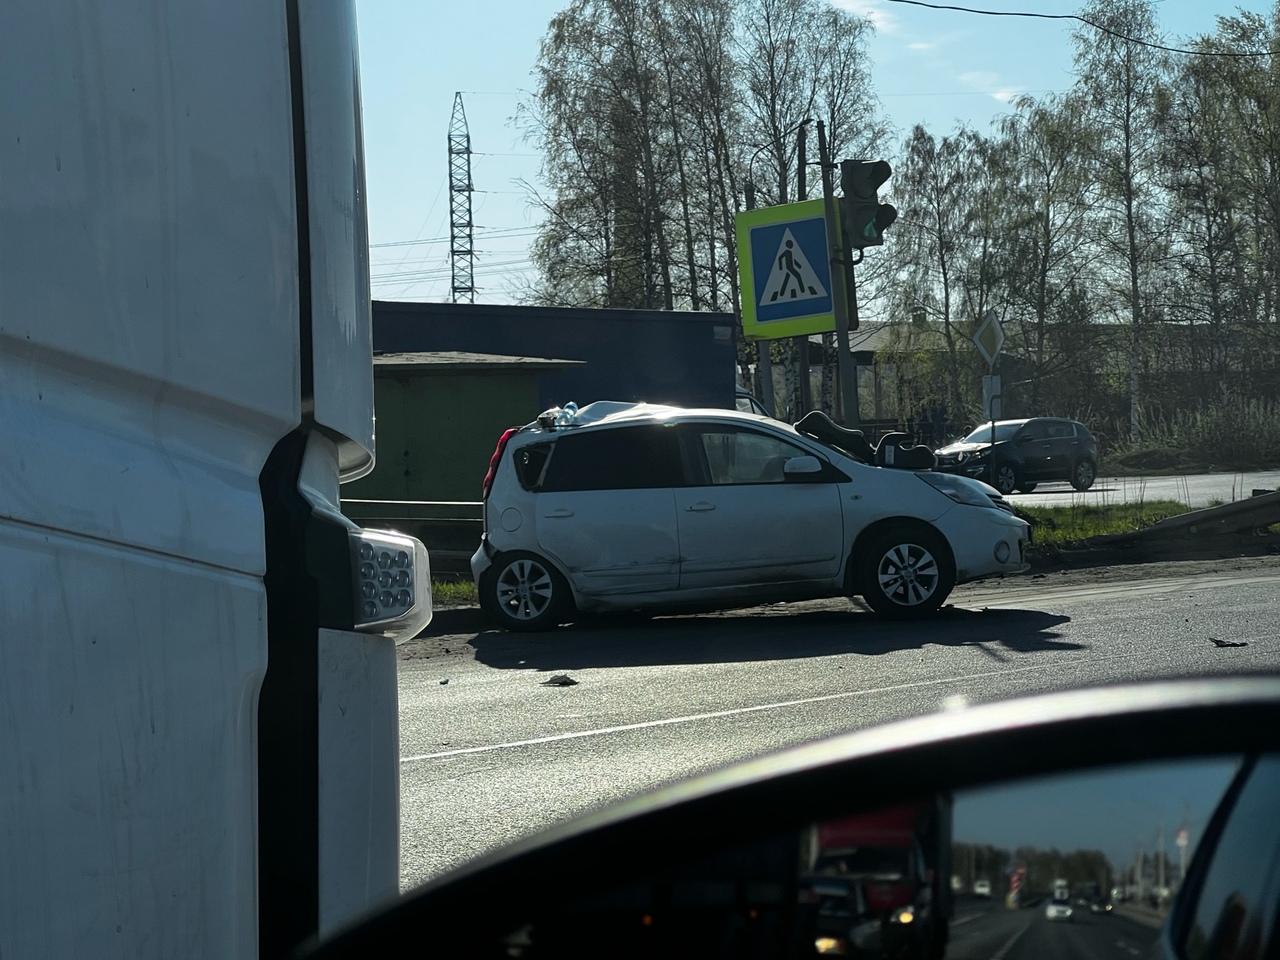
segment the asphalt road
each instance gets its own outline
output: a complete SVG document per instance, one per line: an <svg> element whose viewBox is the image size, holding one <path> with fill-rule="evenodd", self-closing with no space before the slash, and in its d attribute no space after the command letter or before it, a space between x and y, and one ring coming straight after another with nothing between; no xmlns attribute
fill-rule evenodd
<svg viewBox="0 0 1280 960"><path fill-rule="evenodd" d="M1083 908L1077 908L1070 922L1047 920L1040 906L1014 910L1007 910L1001 901L991 901L984 905L960 903L951 926L947 955L948 960L1100 960L1127 960L1149 956L1157 937L1158 930L1117 915L1093 915Z"/></svg>
<svg viewBox="0 0 1280 960"><path fill-rule="evenodd" d="M1009 497L1010 501L1023 506L1069 506L1073 504L1098 505L1163 500L1173 500L1194 507L1205 507L1216 501L1229 502L1249 497L1254 489L1280 490L1280 471L1264 472L1207 474L1170 477L1142 477L1098 478L1088 492L1078 493L1067 482L1042 483L1030 494L1014 494Z"/></svg>
<svg viewBox="0 0 1280 960"><path fill-rule="evenodd" d="M715 615L588 623L533 637L491 632L429 638L404 651L400 666L402 883L406 889L494 848L601 805L700 772L797 743L954 705L1110 682L1280 668L1280 642L1275 631L1280 565L1273 557L1237 571L1122 582L1102 572L1028 577L956 590L953 607L927 623L886 623L845 600L774 606ZM1028 945L1073 942L1092 928L1040 930L1028 919ZM569 674L578 684L561 687L543 685L556 674ZM1247 646L1218 647L1211 638L1227 639Z"/></svg>

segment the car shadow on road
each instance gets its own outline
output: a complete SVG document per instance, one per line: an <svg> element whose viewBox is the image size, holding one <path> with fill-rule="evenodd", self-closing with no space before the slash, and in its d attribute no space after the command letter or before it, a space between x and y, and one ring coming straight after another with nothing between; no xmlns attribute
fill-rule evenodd
<svg viewBox="0 0 1280 960"><path fill-rule="evenodd" d="M475 660L493 668L556 671L601 667L649 666L772 661L838 656L879 656L905 650L919 649L927 655L929 647L975 647L994 662L1010 662L1030 653L1087 649L1085 644L1064 640L1055 629L1071 618L1035 610L946 608L933 618L912 622L885 621L851 607L846 610L821 609L811 610L733 612L698 616L596 618L542 634L516 634L497 631L480 633L466 639L475 648Z"/></svg>

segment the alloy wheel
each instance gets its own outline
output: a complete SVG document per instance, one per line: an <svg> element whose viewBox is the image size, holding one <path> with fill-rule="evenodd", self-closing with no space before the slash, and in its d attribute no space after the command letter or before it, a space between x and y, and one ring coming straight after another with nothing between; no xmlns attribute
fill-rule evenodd
<svg viewBox="0 0 1280 960"><path fill-rule="evenodd" d="M551 573L540 563L534 559L521 558L509 563L496 578L496 599L500 608L505 615L516 621L532 621L547 612L553 602L555 590Z"/></svg>
<svg viewBox="0 0 1280 960"><path fill-rule="evenodd" d="M916 544L904 543L892 547L882 557L877 568L877 578L881 592L890 600L905 607L913 607L926 602L934 593L938 585L940 574L939 565L930 551Z"/></svg>

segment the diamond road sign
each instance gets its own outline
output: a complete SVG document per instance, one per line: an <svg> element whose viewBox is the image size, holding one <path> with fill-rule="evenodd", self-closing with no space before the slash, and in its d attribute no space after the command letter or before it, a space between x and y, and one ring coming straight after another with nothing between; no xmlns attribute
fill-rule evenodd
<svg viewBox="0 0 1280 960"><path fill-rule="evenodd" d="M1000 352L1005 341L1005 336L1002 326L994 312L988 312L984 317L972 337L972 341L988 364L989 368L993 366L996 359Z"/></svg>
<svg viewBox="0 0 1280 960"><path fill-rule="evenodd" d="M835 330L833 283L823 201L816 200L740 212L736 218L737 247L741 285L744 334L751 339L773 339Z"/></svg>

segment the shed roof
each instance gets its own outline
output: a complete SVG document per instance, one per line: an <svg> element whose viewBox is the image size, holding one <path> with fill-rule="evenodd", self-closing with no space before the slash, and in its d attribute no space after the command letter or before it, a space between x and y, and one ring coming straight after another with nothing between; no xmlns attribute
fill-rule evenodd
<svg viewBox="0 0 1280 960"><path fill-rule="evenodd" d="M518 372L532 373L556 371L584 365L585 361L575 360L496 355L479 353L452 351L377 353L373 358L375 373L382 372L418 375L435 375L465 372L475 374Z"/></svg>

